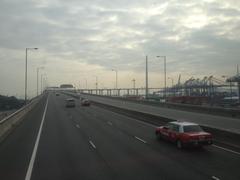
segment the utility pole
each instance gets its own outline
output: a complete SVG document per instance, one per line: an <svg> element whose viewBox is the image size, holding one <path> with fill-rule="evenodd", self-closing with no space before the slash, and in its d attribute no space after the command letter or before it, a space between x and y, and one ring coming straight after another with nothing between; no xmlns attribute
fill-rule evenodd
<svg viewBox="0 0 240 180"><path fill-rule="evenodd" d="M116 85L115 83L115 88L118 89L118 70L112 69L112 71L115 71L116 75L116 79L115 81Z"/></svg>
<svg viewBox="0 0 240 180"><path fill-rule="evenodd" d="M157 56L157 58L161 58L160 57L164 58L164 97L166 100L166 89L167 91L166 84L166 56Z"/></svg>
<svg viewBox="0 0 240 180"><path fill-rule="evenodd" d="M146 87L145 92L145 99L148 99L148 56L146 56L146 80L145 84L146 82L145 89Z"/></svg>

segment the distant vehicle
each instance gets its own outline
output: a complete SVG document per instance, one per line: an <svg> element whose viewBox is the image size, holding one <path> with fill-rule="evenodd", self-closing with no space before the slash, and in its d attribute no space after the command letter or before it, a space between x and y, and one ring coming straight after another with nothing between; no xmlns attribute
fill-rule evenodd
<svg viewBox="0 0 240 180"><path fill-rule="evenodd" d="M90 101L88 99L84 99L81 101L81 105L84 106L90 106Z"/></svg>
<svg viewBox="0 0 240 180"><path fill-rule="evenodd" d="M206 145L211 145L213 142L213 138L211 134L204 131L198 124L187 122L183 122L173 121L175 122L170 122L165 125L166 126L161 126L156 128L155 133L158 138L159 139L163 139L176 143L177 147L180 149L184 147L191 146L195 146L200 147Z"/></svg>
<svg viewBox="0 0 240 180"><path fill-rule="evenodd" d="M70 98L66 99L66 107L75 107L75 100L73 98Z"/></svg>
<svg viewBox="0 0 240 180"><path fill-rule="evenodd" d="M56 96L59 96L61 94L57 93L56 92Z"/></svg>

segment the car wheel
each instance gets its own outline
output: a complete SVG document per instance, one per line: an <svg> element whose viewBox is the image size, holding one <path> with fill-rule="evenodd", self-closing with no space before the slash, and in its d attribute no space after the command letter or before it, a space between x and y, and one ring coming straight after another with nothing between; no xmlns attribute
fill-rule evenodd
<svg viewBox="0 0 240 180"><path fill-rule="evenodd" d="M182 149L183 146L181 141L179 140L177 140L176 145L177 143L177 148L180 149Z"/></svg>

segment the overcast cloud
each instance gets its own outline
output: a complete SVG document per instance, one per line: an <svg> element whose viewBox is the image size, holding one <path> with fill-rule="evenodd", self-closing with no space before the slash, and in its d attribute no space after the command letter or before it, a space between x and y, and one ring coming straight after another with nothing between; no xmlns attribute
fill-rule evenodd
<svg viewBox="0 0 240 180"><path fill-rule="evenodd" d="M36 95L36 68L42 66L46 67L42 73L46 73L48 85L58 85L62 83L71 83L79 87L85 88L87 79L88 87L93 88L96 76L98 76L100 87L113 87L115 78L111 69L119 69L119 86L124 87L132 87L131 79L136 78L136 86L144 87L144 66L145 56L149 55L150 69L150 85L156 87L162 86L163 80L163 60L156 59L156 55L167 55L167 62L168 76L177 81L179 73L186 79L195 76L201 77L207 75L213 75L217 77L224 75L232 75L236 73L235 67L240 61L240 1L236 0L168 0L130 0L66 0L0 0L0 84L0 94L17 95L22 97L24 90L24 79L25 47L39 47L38 51L29 51L28 57L29 61L29 94Z"/></svg>

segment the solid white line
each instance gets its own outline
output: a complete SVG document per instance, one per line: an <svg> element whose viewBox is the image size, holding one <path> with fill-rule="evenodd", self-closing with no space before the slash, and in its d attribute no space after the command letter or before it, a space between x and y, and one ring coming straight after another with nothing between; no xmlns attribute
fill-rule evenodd
<svg viewBox="0 0 240 180"><path fill-rule="evenodd" d="M240 155L240 152L237 152L223 147L219 146L213 144L212 146L213 146L220 149L230 152L235 154Z"/></svg>
<svg viewBox="0 0 240 180"><path fill-rule="evenodd" d="M140 141L146 144L147 142L140 138L136 136L133 137Z"/></svg>
<svg viewBox="0 0 240 180"><path fill-rule="evenodd" d="M89 142L94 149L96 149L96 147L92 141L89 141Z"/></svg>
<svg viewBox="0 0 240 180"><path fill-rule="evenodd" d="M210 177L214 180L219 180L221 179L215 176Z"/></svg>
<svg viewBox="0 0 240 180"><path fill-rule="evenodd" d="M38 133L36 141L34 147L30 162L28 168L26 176L25 175L25 180L30 180L31 178L33 168L35 160L38 147L41 134L43 125L45 118L48 105L48 97L47 100L44 111L42 118L42 119Z"/></svg>

